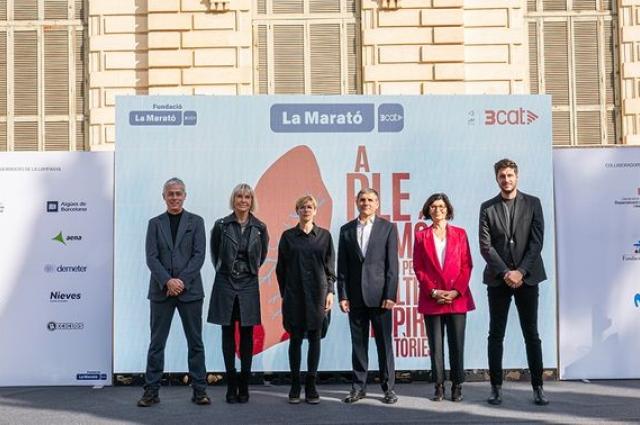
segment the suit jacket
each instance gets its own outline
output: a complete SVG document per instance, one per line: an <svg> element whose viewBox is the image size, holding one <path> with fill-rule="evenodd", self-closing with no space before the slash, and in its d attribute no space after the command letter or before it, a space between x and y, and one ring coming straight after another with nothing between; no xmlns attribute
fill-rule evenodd
<svg viewBox="0 0 640 425"><path fill-rule="evenodd" d="M166 212L149 220L146 238L146 263L151 272L148 300L157 301L163 301L167 299L166 290L166 284L169 279L174 278L182 279L185 289L178 299L184 302L194 301L204 298L202 282L200 271L205 259L206 249L206 240L203 219L197 215L184 210L178 228L175 245L172 240L169 218Z"/></svg>
<svg viewBox="0 0 640 425"><path fill-rule="evenodd" d="M506 213L500 194L481 205L479 219L479 241L481 254L487 263L483 276L483 282L489 286L499 286L504 284L503 276L509 270L520 270L524 276L524 283L528 285L535 285L547 279L541 255L543 245L544 227L543 213L540 201L537 197L518 191L515 200L513 225L511 230L506 227L507 220ZM509 258L514 259L511 264Z"/></svg>
<svg viewBox="0 0 640 425"><path fill-rule="evenodd" d="M423 314L432 315L465 313L476 308L469 287L470 276L472 268L472 260L467 236L464 229L448 224L446 228L446 242L443 267L441 266L436 253L433 230L432 225L416 233L414 242L413 261L413 267L419 283L420 291L418 306L418 311ZM456 290L460 295L450 304L439 304L431 295L432 289L447 290Z"/></svg>
<svg viewBox="0 0 640 425"><path fill-rule="evenodd" d="M351 221L341 227L339 239L338 256L338 291L340 300L349 300L352 307L380 307L384 299L396 300L398 283L398 238L396 226L381 217L375 217L369 240L366 257L362 253L357 241L357 219Z"/></svg>

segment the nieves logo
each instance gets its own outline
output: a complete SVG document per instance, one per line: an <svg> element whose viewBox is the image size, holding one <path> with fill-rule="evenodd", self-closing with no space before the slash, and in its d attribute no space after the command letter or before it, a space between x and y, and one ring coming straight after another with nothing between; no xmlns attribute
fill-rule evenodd
<svg viewBox="0 0 640 425"><path fill-rule="evenodd" d="M50 292L50 296L49 298L50 302L66 302L70 301L81 300L82 296L81 293L66 293L59 291L52 291Z"/></svg>
<svg viewBox="0 0 640 425"><path fill-rule="evenodd" d="M485 110L485 125L528 125L536 121L539 117L537 114L530 110L522 108L507 110Z"/></svg>

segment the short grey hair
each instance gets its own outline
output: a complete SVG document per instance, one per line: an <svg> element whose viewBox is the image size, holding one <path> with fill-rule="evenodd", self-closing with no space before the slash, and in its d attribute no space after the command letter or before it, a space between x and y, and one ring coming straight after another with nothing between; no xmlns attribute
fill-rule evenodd
<svg viewBox="0 0 640 425"><path fill-rule="evenodd" d="M253 213L257 210L258 206L256 195L254 189L249 185L245 183L241 183L236 185L232 191L229 201L229 207L232 211L234 208L234 201L236 196L240 193L245 194L243 193L248 193L251 197L252 201L251 202L250 212Z"/></svg>
<svg viewBox="0 0 640 425"><path fill-rule="evenodd" d="M374 194L379 201L380 198L378 193L375 189L371 188L362 188L358 193L356 197L356 200L359 200L362 195L367 194Z"/></svg>
<svg viewBox="0 0 640 425"><path fill-rule="evenodd" d="M172 177L164 183L163 188L163 195L164 195L169 187L170 186L174 185L178 185L182 186L184 192L186 193L186 186L184 182L179 178L175 177Z"/></svg>

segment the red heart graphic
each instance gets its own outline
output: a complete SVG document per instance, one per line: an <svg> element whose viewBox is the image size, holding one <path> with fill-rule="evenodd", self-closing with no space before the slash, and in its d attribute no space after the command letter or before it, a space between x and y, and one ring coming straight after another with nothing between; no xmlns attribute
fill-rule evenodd
<svg viewBox="0 0 640 425"><path fill-rule="evenodd" d="M318 211L315 222L321 227L330 229L332 213L332 199L323 182L320 170L314 154L308 146L302 145L294 148L283 155L267 169L255 186L255 190L259 208L256 214L268 227L270 240L267 258L260 271L260 290L262 317L262 325L254 327L254 354L259 353L289 338L282 324L281 299L275 270L277 259L277 250L281 234L298 223L298 217L295 211L295 202L300 197L311 193L318 201ZM235 338L239 338L238 332Z"/></svg>

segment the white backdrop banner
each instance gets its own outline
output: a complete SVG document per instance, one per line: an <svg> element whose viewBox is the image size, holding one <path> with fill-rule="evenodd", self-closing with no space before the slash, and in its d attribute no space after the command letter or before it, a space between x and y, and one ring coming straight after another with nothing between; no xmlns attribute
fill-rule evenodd
<svg viewBox="0 0 640 425"><path fill-rule="evenodd" d="M485 285L481 281L484 262L478 251L478 216L481 203L499 193L492 165L501 158L512 157L520 164L522 190L540 197L545 215L545 241L543 257L549 278L540 288L540 325L545 367L556 367L556 329L551 130L551 104L549 96L432 96L368 97L234 96L118 97L117 109L116 198L116 244L114 326L114 360L116 373L144 372L149 341L149 271L144 262L144 243L148 220L166 210L161 194L163 182L174 175L183 178L187 186L186 209L202 216L208 232L217 218L229 215L228 201L232 188L241 181L254 185L260 207L256 215L267 224L271 238L268 255L260 275L262 323L254 333L254 370L288 371L288 343L283 329L277 280L274 271L280 234L297 223L294 207L296 198L310 192L319 200L317 224L330 230L336 243L341 225L355 217L355 195L361 187L374 186L381 194L380 213L397 225L399 233L400 278L397 304L393 313L393 345L398 370L429 369L429 349L422 316L417 312L418 286L412 268L413 231L425 225L418 213L429 194L446 191L455 207L455 224L468 230L474 265L471 288L478 309L468 315L464 366L470 369L487 368L486 349L489 318ZM351 348L348 319L335 305L331 325L322 346L321 370L351 370ZM512 307L504 353L504 368L526 367L526 354L516 314ZM187 368L187 345L177 318L166 346L165 372L181 372ZM219 326L204 324L207 370L223 370ZM207 313L214 273L209 255L202 270L205 289L204 318ZM374 339L370 339L370 369L377 368Z"/></svg>
<svg viewBox="0 0 640 425"><path fill-rule="evenodd" d="M37 385L110 385L112 372L113 232L113 153L50 153L0 153L0 236L1 276L0 291L0 386Z"/></svg>
<svg viewBox="0 0 640 425"><path fill-rule="evenodd" d="M638 326L640 315L640 194L640 148L619 148L621 149L558 150L554 152L555 195L559 306L559 370L561 379L597 379L640 378L637 356L640 351L640 330Z"/></svg>

